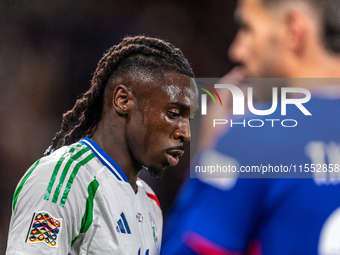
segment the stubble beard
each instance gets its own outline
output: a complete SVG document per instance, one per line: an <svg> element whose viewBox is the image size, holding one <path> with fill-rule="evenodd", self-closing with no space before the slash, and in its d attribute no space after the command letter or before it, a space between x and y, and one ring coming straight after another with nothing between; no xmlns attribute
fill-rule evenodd
<svg viewBox="0 0 340 255"><path fill-rule="evenodd" d="M143 168L148 171L151 177L158 178L162 178L162 176L164 175L164 171L166 170L161 170L155 167L149 166L151 167L146 167L144 166Z"/></svg>

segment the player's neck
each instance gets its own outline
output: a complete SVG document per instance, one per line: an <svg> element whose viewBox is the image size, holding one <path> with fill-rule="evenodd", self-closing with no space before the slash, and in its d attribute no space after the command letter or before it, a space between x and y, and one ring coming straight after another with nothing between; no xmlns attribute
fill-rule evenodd
<svg viewBox="0 0 340 255"><path fill-rule="evenodd" d="M327 52L323 49L318 49L320 50L315 50L313 54L310 54L300 59L297 59L290 69L289 76L291 78L340 78L340 57L336 55L332 55Z"/></svg>
<svg viewBox="0 0 340 255"><path fill-rule="evenodd" d="M141 172L142 168L136 164L130 156L130 154L122 138L123 136L118 134L114 135L106 128L108 126L100 122L97 127L91 138L98 146L102 149L118 164L125 174L131 186L135 193L137 193L137 187L136 182L140 172Z"/></svg>

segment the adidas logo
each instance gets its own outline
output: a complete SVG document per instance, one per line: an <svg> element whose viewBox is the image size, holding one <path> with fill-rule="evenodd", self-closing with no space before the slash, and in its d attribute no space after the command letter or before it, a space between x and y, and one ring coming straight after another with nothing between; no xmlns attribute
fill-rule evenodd
<svg viewBox="0 0 340 255"><path fill-rule="evenodd" d="M126 234L131 234L130 228L127 221L125 216L123 212L120 215L121 218L117 221L118 226L116 226L116 228L117 232L125 234L128 233Z"/></svg>

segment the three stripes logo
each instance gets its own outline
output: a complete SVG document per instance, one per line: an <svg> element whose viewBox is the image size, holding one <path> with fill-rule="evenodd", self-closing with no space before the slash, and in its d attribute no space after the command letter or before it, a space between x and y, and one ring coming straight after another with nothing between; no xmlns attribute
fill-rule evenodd
<svg viewBox="0 0 340 255"><path fill-rule="evenodd" d="M131 231L125 216L123 212L120 214L120 218L117 222L118 225L116 227L117 232L125 234L131 234Z"/></svg>
<svg viewBox="0 0 340 255"><path fill-rule="evenodd" d="M45 194L44 199L49 200L52 194L52 202L57 204L61 192L62 194L59 205L64 207L73 183L76 176L80 168L86 164L94 158L95 154L91 152L90 148L82 144L78 144L71 148L68 153L66 153L60 158L55 167L53 172ZM65 191L62 193L62 189ZM58 183L55 185L56 181Z"/></svg>
<svg viewBox="0 0 340 255"><path fill-rule="evenodd" d="M212 93L208 90L204 88L200 87L197 88L199 89L207 93L207 94L201 94L201 113L202 115L206 115L207 113L207 95L208 94L213 100L216 106L217 104L217 103ZM216 90L211 86L207 84L201 82L197 82L197 84L200 84L210 89L217 97L222 107L222 102L220 97Z"/></svg>

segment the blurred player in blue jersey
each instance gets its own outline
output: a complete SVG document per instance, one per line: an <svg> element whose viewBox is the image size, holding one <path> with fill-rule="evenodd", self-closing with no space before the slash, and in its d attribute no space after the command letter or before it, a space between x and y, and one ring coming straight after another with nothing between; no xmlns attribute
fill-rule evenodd
<svg viewBox="0 0 340 255"><path fill-rule="evenodd" d="M197 102L197 89L191 81L193 74L192 69L180 50L169 43L159 39L140 36L126 38L119 44L110 48L99 62L92 80L91 88L78 99L73 109L64 114L61 129L56 135L45 157L36 161L21 179L14 193L11 218L6 255L23 254L101 254L155 255L159 253L162 236L163 221L161 209L156 196L148 185L137 177L144 168L154 175L160 176L168 165L176 165L183 153L183 143L190 141L190 132L189 119L198 107Z"/></svg>
<svg viewBox="0 0 340 255"><path fill-rule="evenodd" d="M298 125L292 129L279 126L274 128L269 125L259 128L245 128L239 125L228 130L211 149L202 149L196 161L197 165L202 165L209 160L215 163L231 162L239 166L259 166L264 163L268 166L295 165L304 169L317 166L326 166L326 172L313 171L310 178L229 178L189 179L179 194L166 226L162 254L220 254L245 254L284 255L288 254L329 255L340 254L340 180L339 175L340 153L340 85L315 85L299 83L297 85L311 91L312 97L305 106L313 116L305 116L297 107L289 109L289 119L298 119ZM340 77L340 2L328 0L240 0L235 15L240 28L229 51L230 57L243 66L247 77L320 78L329 78ZM282 119L282 113L278 110L270 115L270 119ZM256 119L265 120L269 116L256 116ZM245 177L240 175L234 177Z"/></svg>

